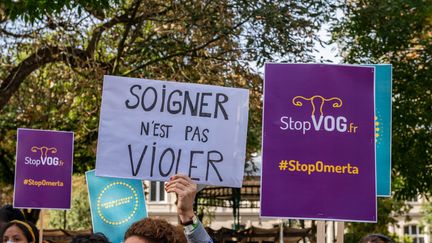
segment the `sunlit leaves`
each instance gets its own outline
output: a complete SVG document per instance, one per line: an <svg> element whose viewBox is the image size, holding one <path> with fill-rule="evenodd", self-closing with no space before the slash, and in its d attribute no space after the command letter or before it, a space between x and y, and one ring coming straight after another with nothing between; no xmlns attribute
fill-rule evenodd
<svg viewBox="0 0 432 243"><path fill-rule="evenodd" d="M431 70L432 50L432 4L431 0L413 1L396 0L398 1L350 1L346 7L345 16L334 27L334 37L341 45L345 53L347 63L393 63L393 78L392 153L393 179L401 183L393 183L393 189L396 197L409 199L421 194L429 193L432 189L432 74Z"/></svg>
<svg viewBox="0 0 432 243"><path fill-rule="evenodd" d="M68 0L58 1L48 6L46 1L6 1L1 7L6 10L7 18L0 22L0 34L4 41L0 43L4 54L0 68L0 85L9 87L6 82L12 70L38 50L46 50L48 63L36 67L35 71L19 82L19 88L1 111L0 120L3 125L0 129L0 135L6 139L0 155L3 171L13 171L13 159L16 128L23 127L75 131L74 171L79 173L94 168L103 74L107 74L216 85L249 89L250 94L247 157L259 151L261 145L262 77L253 71L268 61L310 61L314 40L318 39L317 31L323 22L331 18L333 6L327 1L312 0L302 1L278 1L244 0L226 1L194 0L174 1L152 0L140 1L100 0L94 1ZM5 178L9 183L12 178ZM0 89L0 95L5 91Z"/></svg>

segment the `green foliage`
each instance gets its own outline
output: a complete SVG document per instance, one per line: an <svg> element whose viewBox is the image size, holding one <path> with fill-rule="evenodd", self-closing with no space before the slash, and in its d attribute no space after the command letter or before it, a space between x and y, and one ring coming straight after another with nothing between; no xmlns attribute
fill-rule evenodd
<svg viewBox="0 0 432 243"><path fill-rule="evenodd" d="M49 227L55 229L78 230L82 230L91 228L91 217L86 184L84 176L73 176L73 186L72 205L71 210L66 211L60 210L50 210L50 218ZM63 227L66 226L66 228Z"/></svg>
<svg viewBox="0 0 432 243"><path fill-rule="evenodd" d="M77 12L80 14L85 11L94 12L103 16L103 10L108 8L113 5L119 3L120 0L89 0L91 1L83 0L58 0L54 1L38 0L4 0L0 6L5 16L0 15L0 19L9 18L12 20L20 19L28 23L33 23L46 17L57 17L66 9L70 10L76 8Z"/></svg>
<svg viewBox="0 0 432 243"><path fill-rule="evenodd" d="M397 222L394 217L405 214L410 210L410 205L407 205L404 201L400 201L390 198L378 198L378 220L376 224L366 223L348 223L346 228L349 233L345 234L344 238L344 242L351 243L358 243L361 238L369 234L375 233L379 233L384 234L390 236L388 229L389 225L396 226ZM391 235L394 240L398 237L395 235Z"/></svg>
<svg viewBox="0 0 432 243"><path fill-rule="evenodd" d="M13 185L9 185L2 183L0 183L0 205L11 204L13 203Z"/></svg>
<svg viewBox="0 0 432 243"><path fill-rule="evenodd" d="M46 1L5 1L0 8L6 9L7 18L0 21L0 47L3 51L0 57L0 135L0 179L6 183L13 183L16 128L21 127L75 131L74 172L81 173L94 167L103 75L107 74L235 87L247 88L250 92L250 107L247 152L248 157L260 149L262 100L262 78L255 72L253 63L261 64L267 61L307 61L312 59L313 42L318 40L317 32L323 22L330 18L333 6L326 1L314 0L288 2L280 1L263 2L259 0L245 1L166 1L158 0L136 1L80 1L64 0L51 5ZM80 13L79 8L87 10Z"/></svg>
<svg viewBox="0 0 432 243"><path fill-rule="evenodd" d="M420 194L426 194L431 191L432 185L432 76L431 68L432 48L432 4L431 0L413 1L396 0L392 1L381 1L368 0L364 1L351 1L346 5L344 17L334 24L334 40L340 44L347 63L391 63L393 67L393 91L392 128L393 132L392 141L392 164L393 190L397 198L408 199L413 198Z"/></svg>
<svg viewBox="0 0 432 243"><path fill-rule="evenodd" d="M94 168L94 160L96 145L99 109L96 105L100 103L101 95L101 82L97 81L87 80L73 72L68 72L69 67L60 63L58 64L51 64L36 72L28 78L29 82L25 82L17 93L16 99L13 99L0 116L0 133L5 139L0 140L0 152L5 151L5 155L1 158L0 169L1 179L8 183L13 182L14 156L16 136L16 128L23 127L37 129L47 129L69 131L74 131L74 171L83 172ZM65 70L60 72L57 70Z"/></svg>
<svg viewBox="0 0 432 243"><path fill-rule="evenodd" d="M207 206L199 206L198 209L197 214L200 219L200 220L205 227L210 227L212 222L215 218L215 208Z"/></svg>
<svg viewBox="0 0 432 243"><path fill-rule="evenodd" d="M422 220L422 224L425 225L432 225L432 203L429 201L431 200L427 200L423 202L421 210L421 214L423 215ZM424 232L430 234L432 233L432 229L430 228L429 227L429 232Z"/></svg>

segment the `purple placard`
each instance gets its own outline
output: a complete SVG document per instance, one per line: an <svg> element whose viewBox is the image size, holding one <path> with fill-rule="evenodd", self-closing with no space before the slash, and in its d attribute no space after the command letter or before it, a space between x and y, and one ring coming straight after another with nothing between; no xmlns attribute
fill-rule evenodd
<svg viewBox="0 0 432 243"><path fill-rule="evenodd" d="M27 129L19 128L17 134L17 145L15 175L14 198L14 207L19 208L35 208L39 209L43 208L56 209L70 209L71 205L72 170L73 156L73 132L52 131Z"/></svg>
<svg viewBox="0 0 432 243"><path fill-rule="evenodd" d="M374 68L347 65L305 64L265 64L265 75L263 131L263 162L261 188L261 216L306 219L318 219L348 221L376 222L376 200L374 116Z"/></svg>

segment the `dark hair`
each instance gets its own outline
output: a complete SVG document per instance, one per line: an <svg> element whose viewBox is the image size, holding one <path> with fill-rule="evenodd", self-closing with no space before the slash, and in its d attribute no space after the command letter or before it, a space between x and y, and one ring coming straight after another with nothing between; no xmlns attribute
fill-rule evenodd
<svg viewBox="0 0 432 243"><path fill-rule="evenodd" d="M13 208L12 205L8 204L7 204L0 208L0 221L5 223L9 222L13 220L17 220L24 221L25 219L24 214L18 209Z"/></svg>
<svg viewBox="0 0 432 243"><path fill-rule="evenodd" d="M34 224L28 221L13 220L2 227L0 234L0 239L2 239L3 241L4 234L8 228L12 226L16 226L22 231L28 242L38 243L39 241L39 234L38 230Z"/></svg>
<svg viewBox="0 0 432 243"><path fill-rule="evenodd" d="M185 243L187 242L183 232L178 228L163 219L153 218L146 218L137 222L136 222L129 227L125 234L124 240L126 241L127 238L134 236L136 236L155 243Z"/></svg>
<svg viewBox="0 0 432 243"><path fill-rule="evenodd" d="M370 234L364 237L360 240L360 243L394 243L394 241L389 237L383 234Z"/></svg>
<svg viewBox="0 0 432 243"><path fill-rule="evenodd" d="M99 233L96 233L88 235L78 235L73 238L71 242L72 243L110 243L109 239L102 233L98 232Z"/></svg>

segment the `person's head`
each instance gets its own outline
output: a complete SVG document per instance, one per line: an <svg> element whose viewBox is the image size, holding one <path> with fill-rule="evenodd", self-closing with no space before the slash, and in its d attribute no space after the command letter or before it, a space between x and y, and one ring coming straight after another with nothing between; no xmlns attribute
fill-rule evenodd
<svg viewBox="0 0 432 243"><path fill-rule="evenodd" d="M360 240L360 243L394 243L394 241L389 237L385 235L381 234L370 234L364 237Z"/></svg>
<svg viewBox="0 0 432 243"><path fill-rule="evenodd" d="M0 208L0 228L7 223L13 220L17 220L24 221L25 219L24 214L18 209L13 208L12 205L8 204Z"/></svg>
<svg viewBox="0 0 432 243"><path fill-rule="evenodd" d="M9 242L20 243L38 243L39 241L39 233L35 225L30 222L17 220L14 220L4 225L0 232L0 236L3 243Z"/></svg>
<svg viewBox="0 0 432 243"><path fill-rule="evenodd" d="M178 228L163 219L153 218L146 218L137 222L136 222L126 231L124 239L124 243L185 243L187 242L183 232Z"/></svg>
<svg viewBox="0 0 432 243"><path fill-rule="evenodd" d="M76 236L72 239L71 243L109 243L109 241L107 237L102 233L94 233L96 234L84 235L80 235Z"/></svg>

